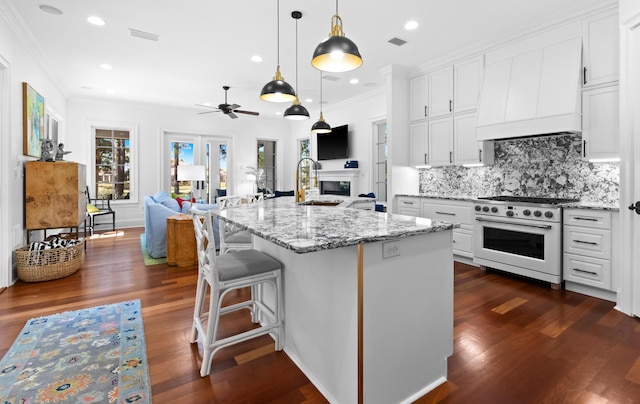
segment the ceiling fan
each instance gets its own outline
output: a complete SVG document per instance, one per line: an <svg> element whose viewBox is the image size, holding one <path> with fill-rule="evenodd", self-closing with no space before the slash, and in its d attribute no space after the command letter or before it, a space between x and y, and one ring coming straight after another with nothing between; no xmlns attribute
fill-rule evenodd
<svg viewBox="0 0 640 404"><path fill-rule="evenodd" d="M242 110L236 109L242 106L235 104L228 104L227 99L227 91L231 88L228 86L224 86L222 87L225 92L225 100L223 104L219 104L217 108L211 106L200 104L194 104L198 106L213 109L210 111L201 112L198 114L204 114L214 112L222 112L226 115L233 119L239 118L235 113L239 113L257 116L260 114L258 112Z"/></svg>

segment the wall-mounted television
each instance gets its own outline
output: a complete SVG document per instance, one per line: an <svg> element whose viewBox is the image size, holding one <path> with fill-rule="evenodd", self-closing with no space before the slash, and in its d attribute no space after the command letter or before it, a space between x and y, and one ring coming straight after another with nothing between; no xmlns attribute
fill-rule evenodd
<svg viewBox="0 0 640 404"><path fill-rule="evenodd" d="M317 156L318 160L345 159L349 157L348 125L342 125L344 126L333 127L332 132L324 134L317 134Z"/></svg>

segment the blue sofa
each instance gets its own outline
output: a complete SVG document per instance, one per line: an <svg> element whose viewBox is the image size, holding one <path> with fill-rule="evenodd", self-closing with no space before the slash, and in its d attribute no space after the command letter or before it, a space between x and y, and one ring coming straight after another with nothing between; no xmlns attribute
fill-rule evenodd
<svg viewBox="0 0 640 404"><path fill-rule="evenodd" d="M167 191L161 191L152 196L144 196L144 203L145 235L146 249L150 256L155 258L166 257L166 221L167 217L180 213L189 214L189 209L193 206L189 201L182 202L182 207ZM194 203L193 207L202 210L209 210L217 206L214 204L206 204ZM219 248L219 238L217 222L217 217L214 224L216 248Z"/></svg>

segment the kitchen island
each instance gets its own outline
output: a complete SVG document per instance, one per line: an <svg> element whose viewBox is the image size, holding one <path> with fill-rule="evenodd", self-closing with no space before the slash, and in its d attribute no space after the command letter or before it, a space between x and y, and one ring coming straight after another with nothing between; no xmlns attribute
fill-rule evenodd
<svg viewBox="0 0 640 404"><path fill-rule="evenodd" d="M291 196L214 211L215 215L254 234L254 247L278 259L283 265L285 352L331 403L389 403L412 402L446 380L447 358L453 351L453 288L452 229L458 225L419 218L350 208L297 204Z"/></svg>

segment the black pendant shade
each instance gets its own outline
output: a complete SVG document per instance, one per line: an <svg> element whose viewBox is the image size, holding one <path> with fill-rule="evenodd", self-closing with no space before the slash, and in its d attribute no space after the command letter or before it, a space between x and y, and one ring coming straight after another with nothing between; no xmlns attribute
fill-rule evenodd
<svg viewBox="0 0 640 404"><path fill-rule="evenodd" d="M305 107L301 105L297 97L296 98L291 106L285 110L284 114L284 118L291 120L302 120L309 119L310 116L308 111Z"/></svg>
<svg viewBox="0 0 640 404"><path fill-rule="evenodd" d="M312 125L311 132L314 133L321 133L319 134L329 133L332 131L331 126L327 123L325 121L322 113L321 111L320 116L320 117L318 121Z"/></svg>
<svg viewBox="0 0 640 404"><path fill-rule="evenodd" d="M313 54L312 65L317 69L330 72L344 72L353 70L359 68L363 62L360 53L356 44L345 36L342 30L342 19L336 14L332 16L331 31L330 36L321 42L316 48Z"/></svg>
<svg viewBox="0 0 640 404"><path fill-rule="evenodd" d="M292 86L285 81L280 72L280 67L278 66L273 80L264 85L261 91L260 98L263 100L273 102L290 102L296 99L295 91Z"/></svg>

